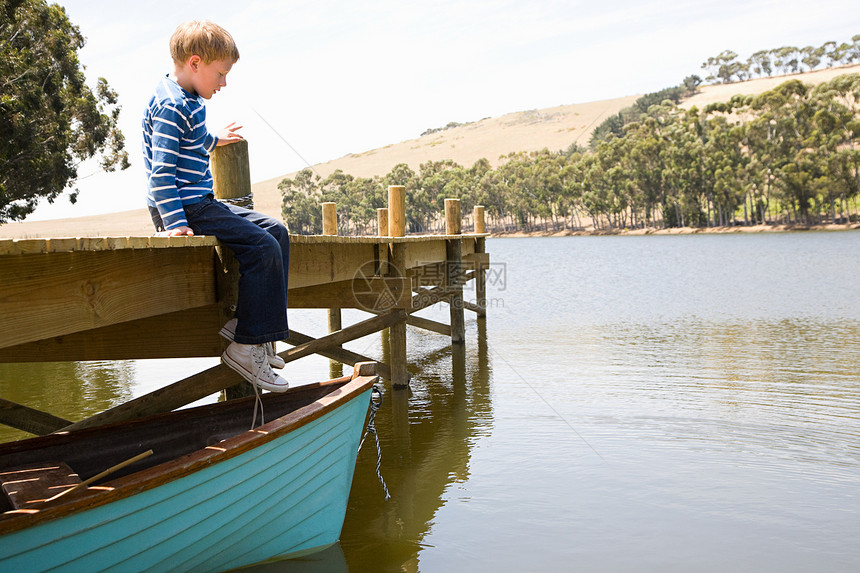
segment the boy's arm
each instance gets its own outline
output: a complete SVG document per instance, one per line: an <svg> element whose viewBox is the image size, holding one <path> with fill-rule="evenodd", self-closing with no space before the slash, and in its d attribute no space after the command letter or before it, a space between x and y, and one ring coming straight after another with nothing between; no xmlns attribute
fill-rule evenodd
<svg viewBox="0 0 860 573"><path fill-rule="evenodd" d="M157 207L167 232L171 232L182 227L187 228L188 224L182 202L179 196L176 180L176 171L183 129L188 123L185 117L176 109L165 102L161 107L153 111L151 119L152 131L150 143L151 147L151 171L149 179L149 192Z"/></svg>

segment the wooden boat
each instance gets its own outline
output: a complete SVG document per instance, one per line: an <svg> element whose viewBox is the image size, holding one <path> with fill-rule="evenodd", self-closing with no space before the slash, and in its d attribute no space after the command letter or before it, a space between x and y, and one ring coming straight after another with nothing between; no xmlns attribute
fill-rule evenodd
<svg viewBox="0 0 860 573"><path fill-rule="evenodd" d="M0 480L5 494L0 501L0 571L221 571L276 558L285 558L323 549L337 541L343 524L359 443L376 380L372 363L357 365L352 376L294 388L283 394L263 394L262 400L266 423L251 430L255 398L234 400L101 427L39 437L0 445ZM50 500L67 489L151 448L152 454L96 482Z"/></svg>

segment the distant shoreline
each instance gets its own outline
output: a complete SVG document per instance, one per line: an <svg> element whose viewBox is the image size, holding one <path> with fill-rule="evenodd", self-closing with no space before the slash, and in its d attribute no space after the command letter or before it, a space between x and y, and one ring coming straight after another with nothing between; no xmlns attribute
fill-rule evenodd
<svg viewBox="0 0 860 573"><path fill-rule="evenodd" d="M775 233L817 231L844 231L860 229L860 223L837 224L808 225L798 224L746 225L697 228L693 227L597 230L528 231L498 232L491 232L489 236L493 238L555 237L576 236L616 236L717 234L756 233Z"/></svg>

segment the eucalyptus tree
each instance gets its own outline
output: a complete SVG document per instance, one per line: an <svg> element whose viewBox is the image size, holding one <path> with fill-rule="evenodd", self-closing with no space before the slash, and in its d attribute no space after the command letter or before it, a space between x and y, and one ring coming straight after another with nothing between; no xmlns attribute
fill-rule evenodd
<svg viewBox="0 0 860 573"><path fill-rule="evenodd" d="M836 202L840 202L840 210L846 213L849 200L860 195L860 74L847 74L835 78L829 82L818 85L811 91L811 96L817 108L813 121L817 129L822 133L824 140L822 145L826 152L825 159L830 183L824 191L824 200L829 204L832 219L836 220Z"/></svg>
<svg viewBox="0 0 860 573"><path fill-rule="evenodd" d="M706 185L706 171L704 151L704 136L699 113L697 107L687 111L676 109L665 110L664 127L666 142L661 154L662 168L661 177L662 189L660 195L655 197L662 207L664 224L668 226L683 226L700 224L703 199L707 201L712 194L712 185Z"/></svg>
<svg viewBox="0 0 860 573"><path fill-rule="evenodd" d="M311 234L320 233L322 229L322 218L320 206L321 192L321 177L309 169L304 169L296 174L294 179L285 178L277 185L282 195L282 217L291 232L301 234Z"/></svg>
<svg viewBox="0 0 860 573"><path fill-rule="evenodd" d="M702 64L701 68L709 71L710 75L706 77L706 81L719 81L722 83L730 83L734 75L736 62L738 54L730 50L725 50L715 57L710 57Z"/></svg>
<svg viewBox="0 0 860 573"><path fill-rule="evenodd" d="M320 186L320 199L324 202L333 202L337 204L337 225L340 232L344 232L348 229L354 213L359 204L359 197L353 194L352 185L355 179L352 175L344 173L341 169L336 169L333 173L321 181Z"/></svg>
<svg viewBox="0 0 860 573"><path fill-rule="evenodd" d="M70 22L63 8L55 4L49 5L43 0L5 0L0 6L0 149L0 223L23 219L32 212L41 197L52 202L66 189L75 185L81 163L91 158L97 160L102 170L126 169L130 165L124 147L124 138L117 125L120 109L117 103L117 95L103 78L99 78L94 91L87 84L77 53L86 44L79 28ZM76 188L68 196L74 204L78 193Z"/></svg>
<svg viewBox="0 0 860 573"><path fill-rule="evenodd" d="M505 219L510 212L502 180L502 176L497 169L491 169L483 173L477 184L476 189L477 204L485 205L485 212L490 221L501 221L503 226L507 227Z"/></svg>
<svg viewBox="0 0 860 573"><path fill-rule="evenodd" d="M716 225L726 225L733 221L735 212L743 205L745 223L750 223L746 203L749 184L745 175L749 157L744 147L745 129L743 124L730 121L724 116L706 118L703 123L703 145L702 154L704 159L705 187L708 188L713 206L713 214L708 218Z"/></svg>
<svg viewBox="0 0 860 573"><path fill-rule="evenodd" d="M748 110L756 115L748 124L748 142L774 177L777 189L781 191L781 199L791 210L796 219L808 221L810 208L815 199L815 190L823 173L819 155L822 133L816 129L812 120L816 110L808 98L809 88L798 80L789 80L773 89L747 100Z"/></svg>
<svg viewBox="0 0 860 573"><path fill-rule="evenodd" d="M384 187L380 178L357 177L348 184L349 194L356 199L356 205L353 212L353 218L356 225L364 230L377 221L377 209L386 207L388 203L387 192L387 187Z"/></svg>
<svg viewBox="0 0 860 573"><path fill-rule="evenodd" d="M410 230L414 232L425 232L431 228L432 222L440 219L443 212L446 193L453 197L459 194L462 185L463 173L463 167L452 160L429 161L421 164L413 193L410 197L411 201L407 206L407 220Z"/></svg>
<svg viewBox="0 0 860 573"><path fill-rule="evenodd" d="M751 55L747 62L749 71L758 76L766 75L771 76L773 72L773 64L771 58L771 50L759 50Z"/></svg>
<svg viewBox="0 0 860 573"><path fill-rule="evenodd" d="M802 54L801 61L810 70L817 68L821 63L825 55L825 47L820 47L816 48L812 46L806 46L800 50L801 56Z"/></svg>
<svg viewBox="0 0 860 573"><path fill-rule="evenodd" d="M531 229L533 216L539 211L538 200L532 175L531 160L528 154L524 152L511 153L504 157L504 161L497 169L500 175L500 182L515 225L519 228Z"/></svg>

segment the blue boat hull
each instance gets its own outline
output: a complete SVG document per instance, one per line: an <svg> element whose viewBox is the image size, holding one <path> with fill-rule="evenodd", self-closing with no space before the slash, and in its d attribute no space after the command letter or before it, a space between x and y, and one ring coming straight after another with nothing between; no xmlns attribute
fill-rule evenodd
<svg viewBox="0 0 860 573"><path fill-rule="evenodd" d="M62 571L222 571L274 558L287 557L323 548L337 541L343 524L359 442L370 399L369 390L300 427L242 453L116 501L0 536L0 572Z"/></svg>

